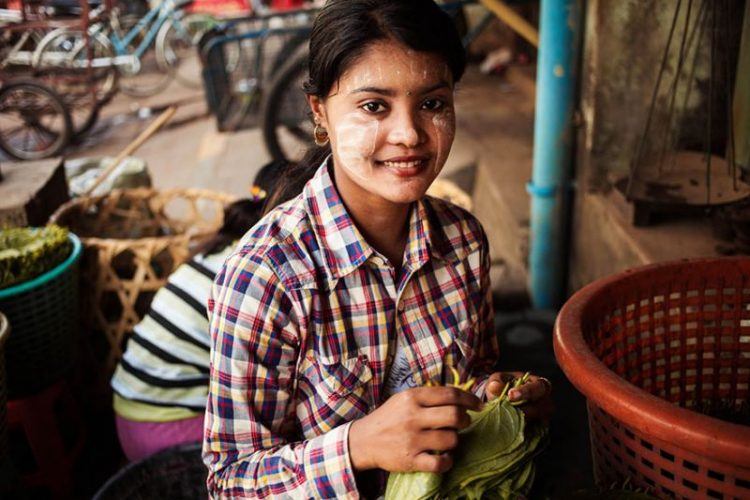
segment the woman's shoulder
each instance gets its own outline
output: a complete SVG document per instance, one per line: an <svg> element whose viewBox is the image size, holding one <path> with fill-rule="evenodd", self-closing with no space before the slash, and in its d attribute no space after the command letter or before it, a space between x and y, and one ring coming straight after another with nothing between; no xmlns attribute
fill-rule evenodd
<svg viewBox="0 0 750 500"><path fill-rule="evenodd" d="M242 239L227 260L227 265L253 270L262 267L276 275L286 288L298 288L314 280L320 272L317 265L315 237L310 220L299 198L295 198L274 208L259 221Z"/></svg>
<svg viewBox="0 0 750 500"><path fill-rule="evenodd" d="M442 198L427 195L421 200L434 229L441 228L446 232L453 234L460 233L473 236L480 240L484 238L484 230L478 219L468 210L449 201Z"/></svg>

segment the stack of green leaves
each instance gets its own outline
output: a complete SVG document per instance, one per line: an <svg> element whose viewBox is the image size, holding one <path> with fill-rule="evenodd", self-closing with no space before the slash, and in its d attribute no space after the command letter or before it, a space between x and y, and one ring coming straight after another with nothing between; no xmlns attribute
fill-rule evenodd
<svg viewBox="0 0 750 500"><path fill-rule="evenodd" d="M489 402L478 412L469 411L472 424L459 432L459 444L453 452L454 458L453 467L443 475L422 472L390 474L385 495L386 500L397 499L475 499L490 498L509 499L529 494L534 478L534 468L533 457L546 445L548 433L546 426L538 423L527 423L523 413L516 407L518 403L511 403L507 396L509 390L526 382L529 378L528 374L506 385L500 396Z"/></svg>
<svg viewBox="0 0 750 500"><path fill-rule="evenodd" d="M0 229L0 289L28 281L54 268L66 259L70 254L72 246L68 236L68 230L55 225L50 225L39 228L28 227Z"/></svg>

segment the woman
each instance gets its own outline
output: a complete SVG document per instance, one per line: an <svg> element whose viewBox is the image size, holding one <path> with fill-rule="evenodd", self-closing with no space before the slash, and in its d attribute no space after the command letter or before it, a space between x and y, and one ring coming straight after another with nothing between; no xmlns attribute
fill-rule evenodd
<svg viewBox="0 0 750 500"><path fill-rule="evenodd" d="M351 498L381 492L386 471L445 471L452 465L449 451L457 445L457 432L470 423L466 410L479 408L483 399L498 396L504 375L491 372L498 354L492 324L487 241L480 225L468 212L424 194L445 163L456 131L452 94L466 64L462 45L450 18L430 0L329 0L315 21L310 42L309 80L305 89L316 126L314 137L319 146L287 178L292 186L309 177L301 193L270 211L243 241L218 275L209 301L212 359L204 445L210 494L222 497ZM452 367L477 381L472 394L452 387L425 387L426 382L449 382ZM545 381L535 377L512 394L511 399L541 400L549 391ZM282 185L278 199L291 197Z"/></svg>
<svg viewBox="0 0 750 500"><path fill-rule="evenodd" d="M132 462L168 447L202 440L206 397L208 390L209 352L208 320L205 307L213 279L236 242L259 220L266 200L266 190L272 189L284 165L275 161L261 168L256 176L251 198L238 200L224 208L224 224L215 234L201 245L189 261L177 267L167 280L167 284L156 293L143 320L136 325L111 381L117 433L124 454Z"/></svg>

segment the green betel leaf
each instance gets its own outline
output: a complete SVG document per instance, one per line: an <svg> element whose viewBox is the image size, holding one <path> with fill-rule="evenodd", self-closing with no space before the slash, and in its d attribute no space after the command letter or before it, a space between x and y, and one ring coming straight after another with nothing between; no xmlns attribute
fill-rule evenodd
<svg viewBox="0 0 750 500"><path fill-rule="evenodd" d="M445 475L441 491L444 492L463 487L469 482L487 475L494 475L512 467L523 453L521 446L524 441L525 420L522 413L514 407L505 399L499 398L486 404L480 412L469 412L473 423L459 433L460 442L454 453L454 465Z"/></svg>
<svg viewBox="0 0 750 500"><path fill-rule="evenodd" d="M548 427L535 423L527 424L523 412L507 400L507 387L501 396L485 405L479 412L468 411L472 421L468 428L459 431L459 444L453 452L454 463L451 469L442 476L424 473L399 473L390 475L386 491L386 500L401 499L424 499L428 498L477 500L494 498L501 499L514 499L529 493L535 473L533 459L546 445L548 437ZM529 378L526 374L517 384L523 383Z"/></svg>
<svg viewBox="0 0 750 500"><path fill-rule="evenodd" d="M426 500L434 497L439 491L442 478L440 474L423 472L411 472L409 473L391 473L388 478L385 496L385 500L400 500L405 499Z"/></svg>

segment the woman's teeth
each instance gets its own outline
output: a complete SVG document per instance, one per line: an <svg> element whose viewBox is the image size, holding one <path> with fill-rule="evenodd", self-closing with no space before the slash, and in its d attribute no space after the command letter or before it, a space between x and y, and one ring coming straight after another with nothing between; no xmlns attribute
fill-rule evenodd
<svg viewBox="0 0 750 500"><path fill-rule="evenodd" d="M384 161L383 163L386 167L406 169L409 168L413 168L419 166L424 162L421 160L417 160L415 161L400 162L388 161Z"/></svg>

